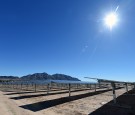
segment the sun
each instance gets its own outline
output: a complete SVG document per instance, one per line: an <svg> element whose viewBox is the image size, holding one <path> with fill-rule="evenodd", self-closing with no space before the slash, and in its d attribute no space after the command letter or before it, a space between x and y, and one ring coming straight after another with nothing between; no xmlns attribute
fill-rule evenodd
<svg viewBox="0 0 135 115"><path fill-rule="evenodd" d="M112 27L116 25L117 21L117 17L116 13L112 13L108 14L105 18L105 23L111 30L112 28Z"/></svg>

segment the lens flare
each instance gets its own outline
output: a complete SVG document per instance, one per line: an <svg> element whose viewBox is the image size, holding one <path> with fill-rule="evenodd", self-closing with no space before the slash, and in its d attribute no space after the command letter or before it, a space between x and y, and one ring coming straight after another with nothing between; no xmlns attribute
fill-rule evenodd
<svg viewBox="0 0 135 115"><path fill-rule="evenodd" d="M108 14L105 18L105 23L108 27L109 25L109 27L111 30L113 26L116 25L117 21L117 17L116 13L112 13Z"/></svg>

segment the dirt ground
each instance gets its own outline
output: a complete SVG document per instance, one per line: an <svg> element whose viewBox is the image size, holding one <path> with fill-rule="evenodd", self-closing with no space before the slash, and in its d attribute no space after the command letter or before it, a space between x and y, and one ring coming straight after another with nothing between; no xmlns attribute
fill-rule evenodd
<svg viewBox="0 0 135 115"><path fill-rule="evenodd" d="M51 91L48 95L46 91L39 91L35 92L31 91L11 90L9 87L7 91L7 89L1 89L0 94L0 114L3 115L92 115L97 111L105 106L109 103L113 104L112 98L113 98L111 89L97 89L96 93L94 90L93 90L87 89L88 90L73 91L71 92L71 96L69 99L68 94L68 90L55 91ZM121 89L117 89L116 91L117 97L119 97L126 92L124 88ZM119 107L114 107L114 111L116 109ZM110 106L110 105L106 107L110 107L113 110ZM98 113L99 114L94 114L96 115L100 114ZM121 101L120 101L121 103L123 102ZM127 106L126 106L127 108L129 107ZM103 114L102 114L100 115L105 115Z"/></svg>

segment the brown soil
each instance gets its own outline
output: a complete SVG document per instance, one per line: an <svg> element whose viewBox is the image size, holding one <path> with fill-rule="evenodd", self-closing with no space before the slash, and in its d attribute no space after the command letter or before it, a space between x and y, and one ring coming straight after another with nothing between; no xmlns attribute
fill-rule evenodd
<svg viewBox="0 0 135 115"><path fill-rule="evenodd" d="M117 105L113 105L112 97L112 93L111 89L97 89L97 92L94 91L89 89L85 90L71 92L71 96L69 99L68 94L68 90L55 91L51 91L47 96L46 91L41 91L37 90L37 92L30 91L12 90L8 88L8 90L6 89L1 89L0 94L0 111L1 115L52 115L101 115L122 115L134 115L134 107L135 103L134 101L135 95L134 97L134 92L129 92L129 94L127 95L123 93L125 93L125 89L124 88L120 89L117 89L116 92L118 99L118 103Z"/></svg>

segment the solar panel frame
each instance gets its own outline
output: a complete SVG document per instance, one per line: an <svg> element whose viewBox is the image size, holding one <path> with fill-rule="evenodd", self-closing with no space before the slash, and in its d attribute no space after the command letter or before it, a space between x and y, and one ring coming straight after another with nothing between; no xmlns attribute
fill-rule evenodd
<svg viewBox="0 0 135 115"><path fill-rule="evenodd" d="M51 83L64 84L99 84L96 82L91 82L81 81L77 81L65 80L51 80Z"/></svg>
<svg viewBox="0 0 135 115"><path fill-rule="evenodd" d="M99 82L104 82L113 83L111 82L116 83L121 83L125 84L126 83L131 84L135 84L135 82L131 82L121 81L111 80L103 79L95 78L87 77L83 77L86 78L93 79L98 81Z"/></svg>

